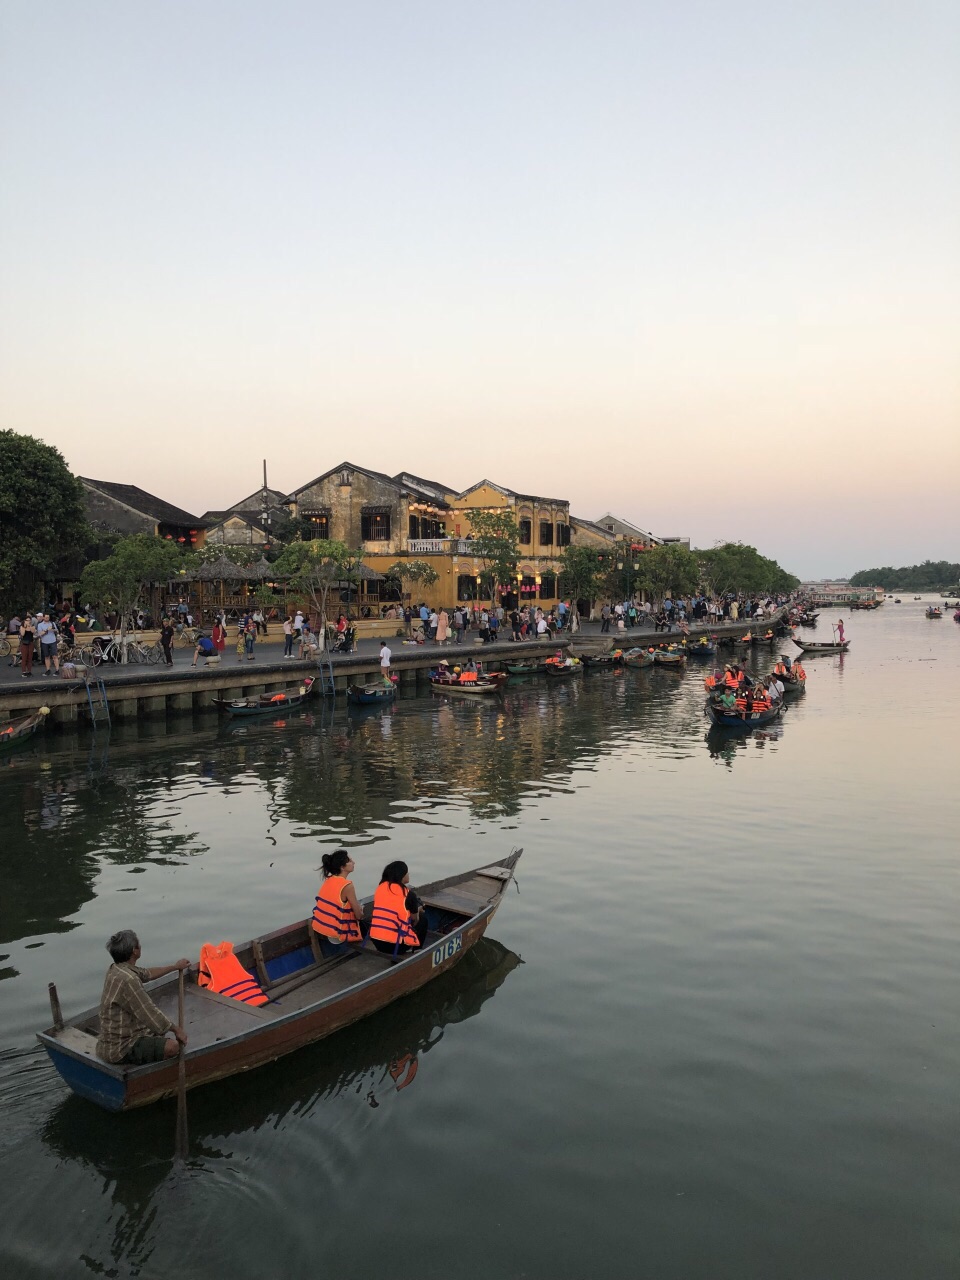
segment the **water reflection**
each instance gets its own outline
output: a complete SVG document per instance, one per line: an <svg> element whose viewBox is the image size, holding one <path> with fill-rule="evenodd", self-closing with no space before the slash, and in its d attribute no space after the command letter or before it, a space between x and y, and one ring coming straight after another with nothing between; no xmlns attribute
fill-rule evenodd
<svg viewBox="0 0 960 1280"><path fill-rule="evenodd" d="M703 670L681 674L653 669L604 672L556 686L533 680L518 682L505 697L481 701L424 696L401 699L385 708L355 709L331 700L274 721L221 722L186 718L159 725L123 724L94 738L49 735L39 752L0 772L0 806L7 834L0 850L0 873L5 887L0 943L70 929L71 920L94 895L98 876L108 863L136 870L149 863L170 865L208 853L208 836L199 834L194 799L209 790L231 798L258 790L257 804L267 820L263 838L272 847L280 834L358 846L384 841L397 822L450 827L463 813L471 820L511 821L540 796L570 792L586 784L606 756L638 742L650 755L674 762L692 755L703 738ZM743 748L707 735L709 754L729 765ZM754 670L768 670L771 656L766 652L745 659ZM230 820L223 815L223 838L231 838Z"/></svg>
<svg viewBox="0 0 960 1280"><path fill-rule="evenodd" d="M289 1126L325 1125L325 1108L345 1091L359 1094L373 1108L405 1088L430 1089L431 1073L427 1056L441 1045L446 1027L474 1018L523 960L492 938L482 938L455 968L394 1005L328 1039L248 1075L235 1077L189 1094L190 1166L195 1170L232 1159L229 1139L267 1127L281 1134ZM173 1104L162 1104L113 1118L71 1094L52 1110L42 1130L42 1142L56 1157L96 1170L114 1206L111 1259L88 1260L96 1267L134 1262L149 1246L152 1202L170 1174L173 1151Z"/></svg>

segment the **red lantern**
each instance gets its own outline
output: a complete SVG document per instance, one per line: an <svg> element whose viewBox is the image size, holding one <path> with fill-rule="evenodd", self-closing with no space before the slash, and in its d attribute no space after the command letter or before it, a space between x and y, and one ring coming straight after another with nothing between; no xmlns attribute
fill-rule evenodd
<svg viewBox="0 0 960 1280"><path fill-rule="evenodd" d="M177 540L181 544L186 542L186 538L184 536L180 536Z"/></svg>
<svg viewBox="0 0 960 1280"><path fill-rule="evenodd" d="M172 535L165 535L165 540L172 540Z"/></svg>

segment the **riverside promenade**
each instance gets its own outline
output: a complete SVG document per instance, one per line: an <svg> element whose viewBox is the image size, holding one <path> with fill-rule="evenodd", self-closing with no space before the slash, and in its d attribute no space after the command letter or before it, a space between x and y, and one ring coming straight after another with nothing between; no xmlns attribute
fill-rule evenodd
<svg viewBox="0 0 960 1280"><path fill-rule="evenodd" d="M324 655L323 661L283 658L283 636L278 630L257 642L254 660L238 659L232 639L218 663L193 662L194 648L174 648L174 666L104 664L88 671L88 679L101 678L106 691L111 719L124 720L198 712L215 712L214 699L247 697L288 688L308 675L320 675L325 693L344 691L348 685L379 677L380 640L361 639L351 655ZM493 671L509 662L544 657L557 649L632 647L680 640L679 631L659 632L651 625L602 634L600 621L584 623L578 633L563 632L551 639L515 642L508 638L484 644L473 630L467 633L461 645L405 642L401 636L387 640L392 653L391 669L399 676L400 689L410 689L427 680L430 668L443 658L453 665L462 658L480 659ZM42 664L29 679L22 676L18 667L0 664L0 723L25 715L42 706L50 708L52 724L65 729L89 726L89 696L85 680L43 675ZM751 623L739 622L690 627L690 639L706 635L730 638L744 634ZM782 609L756 625L765 629L780 624L787 610Z"/></svg>

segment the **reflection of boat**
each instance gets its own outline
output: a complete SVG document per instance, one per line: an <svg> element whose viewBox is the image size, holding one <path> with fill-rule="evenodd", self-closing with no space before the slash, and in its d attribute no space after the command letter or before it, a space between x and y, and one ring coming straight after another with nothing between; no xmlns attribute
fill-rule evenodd
<svg viewBox="0 0 960 1280"><path fill-rule="evenodd" d="M36 711L25 717L11 721L0 728L0 752L11 751L26 744L37 730L44 722L45 718L49 713L49 708L43 706Z"/></svg>
<svg viewBox="0 0 960 1280"><path fill-rule="evenodd" d="M381 682L372 684L362 685L352 684L347 687L347 701L354 705L379 705L393 701L396 696L396 685Z"/></svg>
<svg viewBox="0 0 960 1280"><path fill-rule="evenodd" d="M782 713L783 707L782 703L778 702L774 705L761 711L752 713L743 717L737 714L727 714L710 701L707 705L707 712L713 724L718 727L742 731L748 730L768 724L778 719Z"/></svg>
<svg viewBox="0 0 960 1280"><path fill-rule="evenodd" d="M848 650L851 641L837 642L815 642L802 640L792 637L793 642L805 653L840 653Z"/></svg>
<svg viewBox="0 0 960 1280"><path fill-rule="evenodd" d="M192 1095L190 1103L190 1134L193 1147L208 1150L210 1140L259 1129L265 1123L281 1131L289 1121L301 1127L317 1106L349 1092L369 1091L369 1095L402 1087L403 1081L393 1079L393 1070L406 1057L418 1058L441 1048L445 1028L477 1016L522 960L494 939L483 936L454 968L409 996L337 1035L260 1070L254 1089L242 1077ZM124 1121L125 1138L118 1140L115 1126L91 1122L92 1110L72 1093L52 1110L42 1132L43 1143L59 1157L92 1165L111 1186L115 1200L132 1192L139 1203L152 1169L158 1182L168 1175L170 1151L169 1123L162 1109L130 1113ZM323 1124L323 1113L314 1119Z"/></svg>
<svg viewBox="0 0 960 1280"><path fill-rule="evenodd" d="M211 703L217 707L220 713L236 717L245 717L268 714L281 714L291 709L301 706L311 694L317 682L314 677L305 677L302 683L292 689L278 692L272 694L266 693L253 697L237 699L212 699Z"/></svg>
<svg viewBox="0 0 960 1280"><path fill-rule="evenodd" d="M253 1069L335 1032L379 1010L454 966L482 937L512 879L521 851L517 850L496 863L425 885L420 889L429 929L423 947L400 959L367 946L351 945L330 953L306 919L234 948L242 967L253 974L270 999L267 1005L251 1006L198 986L192 978L185 987L185 1029L189 1038L185 1058L187 1088L196 1087ZM97 1058L95 1050L99 1011L92 1009L38 1036L61 1076L77 1094L109 1110L129 1110L177 1093L178 1059L141 1066L111 1065ZM177 1018L178 980L170 974L152 986L151 997L172 1022ZM363 903L369 920L372 899Z"/></svg>

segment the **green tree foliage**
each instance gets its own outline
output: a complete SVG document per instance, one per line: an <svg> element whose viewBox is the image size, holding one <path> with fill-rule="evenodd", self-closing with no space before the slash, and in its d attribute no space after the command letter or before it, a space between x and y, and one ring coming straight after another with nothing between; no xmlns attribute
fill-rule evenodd
<svg viewBox="0 0 960 1280"><path fill-rule="evenodd" d="M639 568L636 585L644 588L656 602L660 602L667 594L684 595L696 590L700 580L700 569L695 555L685 547L678 544L669 544L652 548L639 553Z"/></svg>
<svg viewBox="0 0 960 1280"><path fill-rule="evenodd" d="M257 562L263 555L263 547L252 545L229 545L209 543L195 551L187 553L184 559L185 568L196 568L224 558L238 566L246 567Z"/></svg>
<svg viewBox="0 0 960 1280"><path fill-rule="evenodd" d="M436 583L439 579L439 574L427 561L416 560L398 561L386 570L386 577L400 582L404 588L408 586L417 588L419 592L428 588Z"/></svg>
<svg viewBox="0 0 960 1280"><path fill-rule="evenodd" d="M482 577L491 599L495 597L497 588L515 582L519 559L519 528L512 512L505 510L492 511L472 510L470 514L470 523L473 536L470 545L471 554L482 563Z"/></svg>
<svg viewBox="0 0 960 1280"><path fill-rule="evenodd" d="M560 558L559 589L561 596L569 596L574 600L580 599L593 600L597 594L604 569L604 552L589 546L567 545Z"/></svg>
<svg viewBox="0 0 960 1280"><path fill-rule="evenodd" d="M755 594L762 592L787 592L799 585L799 580L782 569L777 562L761 555L754 547L740 543L724 542L708 550L697 550L693 554L699 565L701 582L711 594L720 597L733 593Z"/></svg>
<svg viewBox="0 0 960 1280"><path fill-rule="evenodd" d="M119 613L121 642L125 634L130 615L140 605L148 585L169 581L178 576L183 564L183 557L178 547L163 539L147 534L139 534L117 539L110 555L104 559L90 562L84 569L79 583L82 600L97 603L102 610L113 610ZM126 651L124 647L122 660L126 661Z"/></svg>
<svg viewBox="0 0 960 1280"><path fill-rule="evenodd" d="M351 550L344 541L315 539L307 542L294 542L286 546L274 564L278 578L286 578L290 591L301 593L309 599L313 606L313 612L320 624L324 624L327 614L327 601L330 588L344 582L355 583L359 581L363 550Z"/></svg>
<svg viewBox="0 0 960 1280"><path fill-rule="evenodd" d="M0 432L0 609L6 612L37 606L38 582L56 574L58 563L63 557L79 555L94 538L86 519L82 484L69 470L59 451L32 437L5 430Z"/></svg>
<svg viewBox="0 0 960 1280"><path fill-rule="evenodd" d="M855 587L880 586L887 591L948 591L960 585L960 564L941 561L926 560L920 564L895 568L889 566L859 571L851 576L850 585Z"/></svg>

